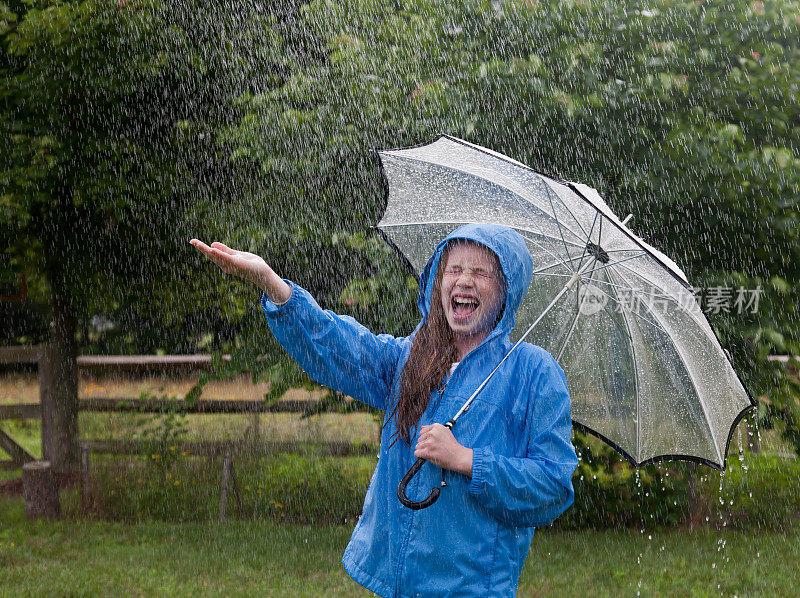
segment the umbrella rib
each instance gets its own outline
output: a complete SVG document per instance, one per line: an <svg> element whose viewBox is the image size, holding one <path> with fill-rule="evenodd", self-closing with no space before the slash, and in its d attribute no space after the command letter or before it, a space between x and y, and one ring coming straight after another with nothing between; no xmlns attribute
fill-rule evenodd
<svg viewBox="0 0 800 598"><path fill-rule="evenodd" d="M561 223L560 222L555 209L551 195L553 195L548 185L543 181L547 192L547 196L553 213L553 216L556 222L562 242L564 245L565 253L569 256L569 251L564 240Z"/></svg>
<svg viewBox="0 0 800 598"><path fill-rule="evenodd" d="M537 234L551 242L552 247L552 241L556 241L560 239L553 237L548 235L541 231L541 229L538 231L534 231L523 227L519 225L514 225L512 226L515 230L530 234L537 235ZM567 244L572 246L576 248L580 248L584 246L577 243L570 241L566 241Z"/></svg>
<svg viewBox="0 0 800 598"><path fill-rule="evenodd" d="M581 308L585 302L586 298L586 293L583 298L580 302L576 310L575 316L572 322L569 330L566 336L556 357L556 361L559 361L576 327L579 316L581 312ZM592 280L591 275L589 280ZM576 293L577 298L578 293Z"/></svg>
<svg viewBox="0 0 800 598"><path fill-rule="evenodd" d="M598 210L598 213L600 213L600 220L598 238L598 246L602 246L602 238L603 218L603 214L601 213Z"/></svg>
<svg viewBox="0 0 800 598"><path fill-rule="evenodd" d="M639 289L632 286L628 286L612 283L608 281L597 279L592 279L596 282L610 286L622 290L640 294L642 296L647 296L643 289ZM657 297L663 299L672 301L679 304L675 298L665 294L652 292L654 293L649 293L649 296ZM654 284L654 288L658 288Z"/></svg>
<svg viewBox="0 0 800 598"><path fill-rule="evenodd" d="M626 266L621 266L633 275L638 277L646 282L656 288L661 288L647 277L642 274L631 268ZM697 314L694 310L690 309L686 309L676 300L672 298L668 297L667 298L673 301L677 306L681 308L683 312L689 315L697 322Z"/></svg>
<svg viewBox="0 0 800 598"><path fill-rule="evenodd" d="M547 276L553 276L565 278L570 278L572 274L549 273L551 272L538 272L540 273L536 273L536 275ZM556 264L559 265L561 264Z"/></svg>
<svg viewBox="0 0 800 598"><path fill-rule="evenodd" d="M620 313L627 330L627 334L630 341L629 345L630 349L631 359L633 363L633 374L634 388L636 407L636 462L641 464L641 426L640 399L640 385L635 347L632 337L631 328L626 312L621 309ZM640 317L636 312L630 312ZM598 280L596 282L605 282Z"/></svg>
<svg viewBox="0 0 800 598"><path fill-rule="evenodd" d="M523 237L537 244L537 246L553 258L557 260L561 260L561 258L548 250L546 247L534 239L525 234ZM530 231L525 231L525 233L532 234L537 234ZM546 235L542 234L540 235L544 237L548 239L550 238ZM555 251L555 247L550 242L551 248L552 246ZM559 263L563 263L563 259L562 261Z"/></svg>
<svg viewBox="0 0 800 598"><path fill-rule="evenodd" d="M535 217L533 217L532 210L532 205L521 196L517 194L514 194L522 205L524 210L527 212L530 219L535 225L539 231L539 234L546 239L555 253L557 253L557 250L549 236L544 234ZM561 237L562 243L564 243L566 255L569 256L569 251L559 229L559 233ZM560 259L557 255L548 251L541 246L548 254L555 259ZM575 271L573 267L572 272Z"/></svg>
<svg viewBox="0 0 800 598"><path fill-rule="evenodd" d="M596 211L590 230L587 237L587 242L584 247L582 254L581 259L578 265L578 270L582 266L583 260L584 255L585 256L586 252L591 241L591 236L598 218L600 214ZM596 264L596 258L595 261Z"/></svg>
<svg viewBox="0 0 800 598"><path fill-rule="evenodd" d="M610 318L617 328L621 330L627 337L629 341L628 345L630 349L630 353L633 364L633 373L636 419L636 436L635 459L637 466L641 461L641 429L640 406L640 387L635 349L632 337L631 328L624 309L620 309L620 315L625 325L625 330L612 316ZM600 288L594 287L602 293L622 306L621 302L602 291ZM635 312L630 312L639 317L647 321L647 320ZM593 279L594 282L605 282L598 279Z"/></svg>
<svg viewBox="0 0 800 598"><path fill-rule="evenodd" d="M570 215L575 222L578 226L585 237L589 237L591 233L587 234L584 228L581 223L570 209L559 195L556 192L555 195L558 200ZM548 188L548 197L550 193L550 186L542 177L542 181ZM570 190L574 195L574 191Z"/></svg>
<svg viewBox="0 0 800 598"><path fill-rule="evenodd" d="M640 249L639 248L631 249L605 249L603 250L607 252L605 253L625 252L629 252L640 251Z"/></svg>
<svg viewBox="0 0 800 598"><path fill-rule="evenodd" d="M661 326L654 322L649 321L649 320L637 312L632 310L627 311L635 315L658 330L665 333L667 332ZM620 312L625 311L623 302L615 298L609 294L603 291L602 289L595 287L597 291L598 291L608 298L616 303L620 306ZM595 282L602 282L596 279L591 279Z"/></svg>
<svg viewBox="0 0 800 598"><path fill-rule="evenodd" d="M559 262L545 266L539 269L540 270L535 270L532 274L534 275L546 272L544 271L558 266L562 266L562 265L566 266L567 262L572 262L576 260L583 259L578 257L571 257L567 260L563 260ZM557 256L552 256L557 258L558 260Z"/></svg>
<svg viewBox="0 0 800 598"><path fill-rule="evenodd" d="M561 236L561 226L556 215L551 196L552 190L542 176L534 172L535 176L538 178L538 182L545 188L548 200L553 210L553 215L559 228L559 233ZM522 195L513 191L507 187L498 183L492 182L508 190L515 195L528 206L535 207L540 211L547 215L546 211L539 208L529 200ZM583 237L570 228L565 225L562 227L572 234L577 239L582 239L585 237L586 233L580 223L567 207L567 210L576 222L581 230ZM560 198L556 193L556 197L560 200Z"/></svg>
<svg viewBox="0 0 800 598"><path fill-rule="evenodd" d="M705 404L694 386L693 377L689 368L687 360L682 352L679 344L673 341L672 345L692 384L692 387L696 394L704 415L705 420L708 427L710 437L720 464L724 464L724 460L721 455L715 439L714 430ZM670 340L673 336L668 333L665 326L661 324L662 329ZM656 311L652 312L655 319L661 323Z"/></svg>

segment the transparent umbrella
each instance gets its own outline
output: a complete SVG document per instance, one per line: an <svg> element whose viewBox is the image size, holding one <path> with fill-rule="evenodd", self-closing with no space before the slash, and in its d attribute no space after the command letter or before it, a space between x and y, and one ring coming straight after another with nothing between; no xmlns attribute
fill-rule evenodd
<svg viewBox="0 0 800 598"><path fill-rule="evenodd" d="M704 315L683 272L674 262L630 231L593 188L541 175L525 165L493 151L444 135L430 143L419 147L378 152L386 184L387 206L378 228L419 274L439 241L461 224L487 222L511 226L525 238L535 264L533 281L519 310L513 340L534 342L554 355L565 371L572 400L573 423L604 440L637 466L663 459L686 459L723 469L730 437L738 421L754 406Z"/></svg>

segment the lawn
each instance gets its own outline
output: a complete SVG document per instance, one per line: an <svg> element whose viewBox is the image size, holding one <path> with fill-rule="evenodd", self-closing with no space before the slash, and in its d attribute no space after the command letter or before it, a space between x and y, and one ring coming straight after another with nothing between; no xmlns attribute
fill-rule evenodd
<svg viewBox="0 0 800 598"><path fill-rule="evenodd" d="M371 596L348 578L339 562L353 525L311 526L278 524L262 521L237 521L226 524L208 523L144 523L131 524L68 520L51 523L25 521L20 499L0 499L0 568L3 579L0 596L126 595L195 596L321 596L326 595ZM644 596L796 596L797 563L800 558L800 533L795 529L782 533L744 533L706 529L696 532L680 529L646 531L561 531L546 529L537 531L520 583L520 596L630 596L639 593Z"/></svg>

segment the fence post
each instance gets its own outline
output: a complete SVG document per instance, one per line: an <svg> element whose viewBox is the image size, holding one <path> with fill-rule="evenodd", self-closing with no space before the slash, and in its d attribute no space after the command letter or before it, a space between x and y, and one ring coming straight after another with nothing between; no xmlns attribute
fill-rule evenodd
<svg viewBox="0 0 800 598"><path fill-rule="evenodd" d="M226 519L227 502L229 486L232 487L237 503L237 510L240 518L242 515L242 500L236 479L230 446L228 445L225 449L223 465L221 494L220 499L220 506L219 521L223 523Z"/></svg>
<svg viewBox="0 0 800 598"><path fill-rule="evenodd" d="M81 499L83 504L87 503L89 495L90 471L90 447L85 443L80 443L81 457L82 480L81 493Z"/></svg>
<svg viewBox="0 0 800 598"><path fill-rule="evenodd" d="M60 517L60 504L58 490L50 462L46 461L35 461L24 464L22 468L23 493L26 516L31 519L40 517L55 518Z"/></svg>
<svg viewBox="0 0 800 598"><path fill-rule="evenodd" d="M51 461L55 458L54 419L54 401L51 353L49 345L39 345L38 361L38 371L41 417L42 456L44 460Z"/></svg>
<svg viewBox="0 0 800 598"><path fill-rule="evenodd" d="M696 529L700 526L702 514L702 507L700 498L699 485L695 462L687 462L687 469L688 497L689 521L690 529Z"/></svg>
<svg viewBox="0 0 800 598"><path fill-rule="evenodd" d="M230 449L226 448L224 456L222 478L222 484L220 500L219 521L223 523L226 519L226 513L228 490L231 466L231 456Z"/></svg>

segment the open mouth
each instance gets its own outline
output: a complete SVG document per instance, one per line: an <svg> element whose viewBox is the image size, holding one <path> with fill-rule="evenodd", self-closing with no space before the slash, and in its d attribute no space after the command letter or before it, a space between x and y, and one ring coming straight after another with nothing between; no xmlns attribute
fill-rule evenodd
<svg viewBox="0 0 800 598"><path fill-rule="evenodd" d="M479 305L479 301L475 297L459 296L454 296L451 300L451 307L453 315L457 319L464 319L468 318L475 313Z"/></svg>

